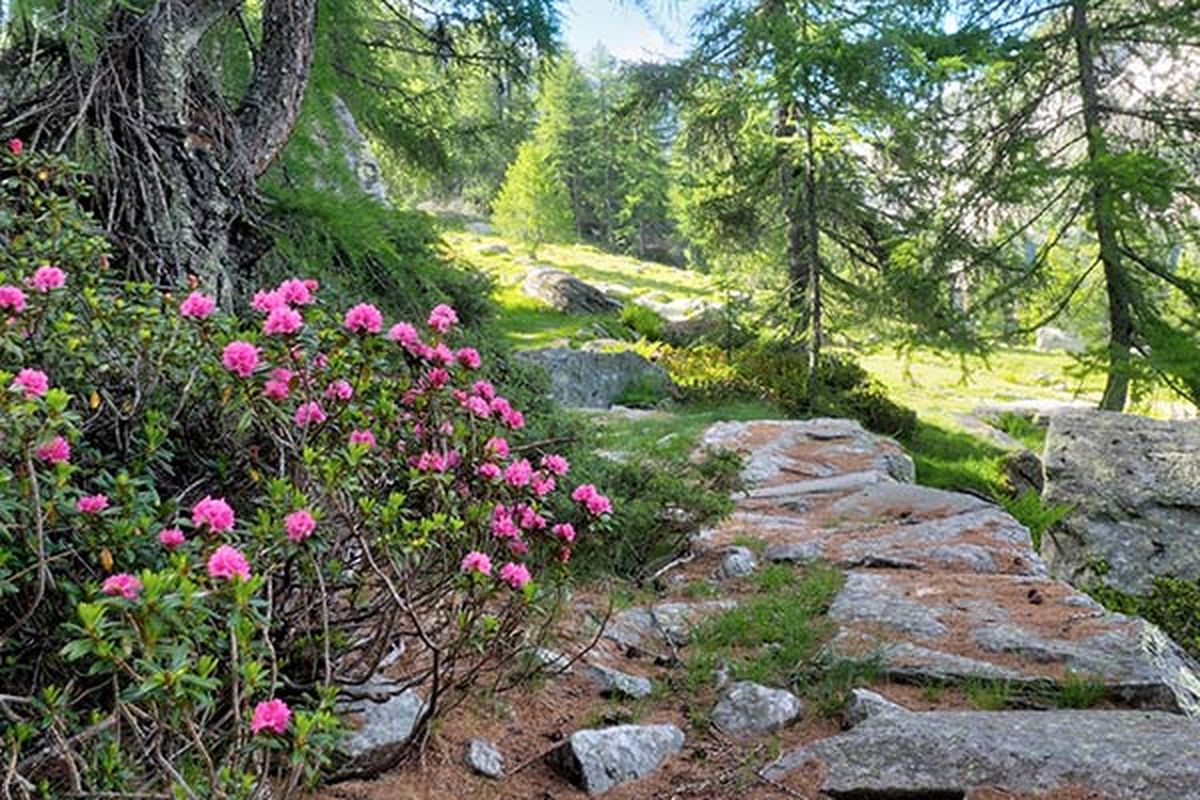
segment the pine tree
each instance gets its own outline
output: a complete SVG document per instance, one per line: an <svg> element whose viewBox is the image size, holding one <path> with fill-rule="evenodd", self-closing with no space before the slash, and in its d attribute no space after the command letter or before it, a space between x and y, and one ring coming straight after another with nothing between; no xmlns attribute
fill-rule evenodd
<svg viewBox="0 0 1200 800"><path fill-rule="evenodd" d="M542 244L569 240L576 229L569 196L551 159L542 142L534 140L522 144L518 149L517 156L506 172L504 182L494 202L493 221L502 234L525 245L533 258Z"/></svg>

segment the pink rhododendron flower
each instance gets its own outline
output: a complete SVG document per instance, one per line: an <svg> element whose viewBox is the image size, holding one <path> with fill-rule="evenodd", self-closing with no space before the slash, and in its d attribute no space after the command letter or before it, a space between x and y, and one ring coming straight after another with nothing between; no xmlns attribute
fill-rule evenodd
<svg viewBox="0 0 1200 800"><path fill-rule="evenodd" d="M290 391L290 373L288 379L280 379L273 377L265 381L263 388L263 395L269 399L276 400L282 400L288 398ZM286 370L278 370L276 371L289 372Z"/></svg>
<svg viewBox="0 0 1200 800"><path fill-rule="evenodd" d="M24 142L19 138L14 137L7 142L11 153L15 156L20 156L24 149Z"/></svg>
<svg viewBox="0 0 1200 800"><path fill-rule="evenodd" d="M82 497L77 501L76 506L77 510L82 513L91 515L98 514L109 506L109 499L104 493Z"/></svg>
<svg viewBox="0 0 1200 800"><path fill-rule="evenodd" d="M427 472L444 472L448 470L450 466L450 462L448 456L442 453L436 453L428 450L423 452L417 458L415 464L416 468L420 471Z"/></svg>
<svg viewBox="0 0 1200 800"><path fill-rule="evenodd" d="M42 266L37 269L30 280L30 285L39 292L45 293L64 287L66 280L66 273L60 268L53 266Z"/></svg>
<svg viewBox="0 0 1200 800"><path fill-rule="evenodd" d="M528 543L521 539L517 538L515 539L510 539L505 542L505 545L509 552L515 555L523 555L528 553L530 548Z"/></svg>
<svg viewBox="0 0 1200 800"><path fill-rule="evenodd" d="M476 369L481 366L482 360L477 349L469 347L464 347L459 349L455 355L455 359L460 365L469 369Z"/></svg>
<svg viewBox="0 0 1200 800"><path fill-rule="evenodd" d="M575 539L576 535L576 531L571 523L560 523L553 526L552 530L553 534L568 543L572 543Z"/></svg>
<svg viewBox="0 0 1200 800"><path fill-rule="evenodd" d="M248 561L240 551L229 545L221 545L210 556L207 562L207 571L209 576L216 579L232 580L238 578L244 581L250 579L251 573Z"/></svg>
<svg viewBox="0 0 1200 800"><path fill-rule="evenodd" d="M522 564L508 562L501 567L499 571L499 576L500 580L507 583L515 590L520 590L531 581L531 576L527 568Z"/></svg>
<svg viewBox="0 0 1200 800"><path fill-rule="evenodd" d="M495 390L493 384L486 380L479 380L474 383L472 387L472 391L482 397L490 401L495 397Z"/></svg>
<svg viewBox="0 0 1200 800"><path fill-rule="evenodd" d="M318 353L313 357L312 362L314 367L319 370L323 370L327 368L329 363L328 356L323 353Z"/></svg>
<svg viewBox="0 0 1200 800"><path fill-rule="evenodd" d="M487 480L496 480L501 476L502 472L500 467L491 463L483 463L477 469L477 474L481 477Z"/></svg>
<svg viewBox="0 0 1200 800"><path fill-rule="evenodd" d="M191 292L180 305L179 312L182 317L203 320L211 314L215 307L215 299L199 292Z"/></svg>
<svg viewBox="0 0 1200 800"><path fill-rule="evenodd" d="M540 498L544 497L554 491L556 487L556 481L552 476L536 474L531 481L531 487L535 495Z"/></svg>
<svg viewBox="0 0 1200 800"><path fill-rule="evenodd" d="M277 699L257 703L251 721L251 732L256 735L265 731L280 734L285 733L288 729L292 715L290 708L284 701Z"/></svg>
<svg viewBox="0 0 1200 800"><path fill-rule="evenodd" d="M354 306L345 313L344 325L347 330L358 333L377 333L381 330L383 321L382 315L378 308L369 303L361 303Z"/></svg>
<svg viewBox="0 0 1200 800"><path fill-rule="evenodd" d="M540 462L542 468L553 474L561 477L567 475L569 471L569 461L564 457L557 454L548 454L543 456Z"/></svg>
<svg viewBox="0 0 1200 800"><path fill-rule="evenodd" d="M136 576L126 573L119 573L108 577L102 584L101 591L105 594L111 596L119 596L128 600L136 599L143 588L142 582Z"/></svg>
<svg viewBox="0 0 1200 800"><path fill-rule="evenodd" d="M533 471L529 461L525 458L511 463L505 471L505 481L511 486L516 487L520 487L528 485L531 479Z"/></svg>
<svg viewBox="0 0 1200 800"><path fill-rule="evenodd" d="M44 396L50 387L47 375L40 370L26 368L19 371L13 382L14 387L23 390L26 399Z"/></svg>
<svg viewBox="0 0 1200 800"><path fill-rule="evenodd" d="M43 462L54 464L69 462L71 454L69 442L63 436L57 436L38 447L35 452L36 457Z"/></svg>
<svg viewBox="0 0 1200 800"><path fill-rule="evenodd" d="M350 444L355 445L365 445L368 449L374 449L377 443L374 435L370 430L364 429L352 431L349 438Z"/></svg>
<svg viewBox="0 0 1200 800"><path fill-rule="evenodd" d="M450 330L459 320L455 310L449 306L444 304L440 304L431 310L428 320L429 327L439 333L444 334Z"/></svg>
<svg viewBox="0 0 1200 800"><path fill-rule="evenodd" d="M450 375L444 368L436 367L429 370L426 374L424 379L426 384L431 388L435 390L442 388L450 381Z"/></svg>
<svg viewBox="0 0 1200 800"><path fill-rule="evenodd" d="M565 564L570 561L572 554L572 549L569 547L561 547L558 558L559 562Z"/></svg>
<svg viewBox="0 0 1200 800"><path fill-rule="evenodd" d="M411 324L407 322L398 322L390 328L387 337L389 340L400 344L408 349L413 350L416 346L420 344L420 337L415 327Z"/></svg>
<svg viewBox="0 0 1200 800"><path fill-rule="evenodd" d="M308 510L298 510L288 514L284 519L287 538L294 542L301 542L308 538L316 528L316 521Z"/></svg>
<svg viewBox="0 0 1200 800"><path fill-rule="evenodd" d="M178 528L165 528L159 532L158 537L161 544L168 550L173 550L182 545L185 541L185 534Z"/></svg>
<svg viewBox="0 0 1200 800"><path fill-rule="evenodd" d="M499 503L493 510L491 525L492 535L498 538L519 538L520 532L508 508Z"/></svg>
<svg viewBox="0 0 1200 800"><path fill-rule="evenodd" d="M23 291L16 286L8 285L0 285L0 309L8 309L13 313L20 313L25 309L26 297Z"/></svg>
<svg viewBox="0 0 1200 800"><path fill-rule="evenodd" d="M327 416L320 404L314 401L310 401L299 406L296 411L294 417L295 424L300 427L305 427L311 424L321 423L327 419Z"/></svg>
<svg viewBox="0 0 1200 800"><path fill-rule="evenodd" d="M222 362L225 368L243 378L248 377L254 370L258 363L258 349L253 345L244 341L234 341L225 346L222 353Z"/></svg>
<svg viewBox="0 0 1200 800"><path fill-rule="evenodd" d="M472 414L477 417L486 419L491 416L491 411L489 405L485 399L478 396L473 395L466 398L464 405L467 410Z"/></svg>
<svg viewBox="0 0 1200 800"><path fill-rule="evenodd" d="M310 281L293 278L282 282L276 290L286 303L293 305L308 305L314 301L312 294L315 289L315 281L311 282L313 286L309 285Z"/></svg>
<svg viewBox="0 0 1200 800"><path fill-rule="evenodd" d="M288 335L298 332L303 326L303 319L300 313L286 305L279 305L269 311L263 325L263 333L269 335Z"/></svg>
<svg viewBox="0 0 1200 800"><path fill-rule="evenodd" d="M612 511L612 505L609 499L598 492L593 484L582 484L572 492L571 499L585 506L591 515L598 516Z"/></svg>
<svg viewBox="0 0 1200 800"><path fill-rule="evenodd" d="M522 506L519 512L519 524L521 528L528 530L540 530L545 528L547 524L547 520L530 506Z"/></svg>
<svg viewBox="0 0 1200 800"><path fill-rule="evenodd" d="M486 576L491 574L491 561L487 554L477 551L471 551L463 559L460 566L462 572L468 574L475 572Z"/></svg>
<svg viewBox="0 0 1200 800"><path fill-rule="evenodd" d="M251 308L258 312L266 314L278 307L286 305L287 301L283 295L279 290L273 290L269 291L259 291L254 294L251 303Z"/></svg>
<svg viewBox="0 0 1200 800"><path fill-rule="evenodd" d="M519 430L525 426L525 419L523 413L515 409L511 409L501 414L502 420L507 427L513 430Z"/></svg>
<svg viewBox="0 0 1200 800"><path fill-rule="evenodd" d="M354 393L353 388L349 382L343 379L339 379L330 383L326 389L325 396L328 399L335 399L343 401L348 401L352 398Z"/></svg>
<svg viewBox="0 0 1200 800"><path fill-rule="evenodd" d="M485 445L485 450L494 456L501 459L507 458L510 451L508 443L505 438L497 437L493 437L488 440Z"/></svg>
<svg viewBox="0 0 1200 800"><path fill-rule="evenodd" d="M233 510L223 498L215 498L207 496L194 505L192 511L192 522L197 527L207 526L212 532L220 533L232 530L235 524L235 515Z"/></svg>
<svg viewBox="0 0 1200 800"><path fill-rule="evenodd" d="M444 343L440 343L429 351L427 357L431 360L443 366L450 366L455 362L456 358L454 351Z"/></svg>

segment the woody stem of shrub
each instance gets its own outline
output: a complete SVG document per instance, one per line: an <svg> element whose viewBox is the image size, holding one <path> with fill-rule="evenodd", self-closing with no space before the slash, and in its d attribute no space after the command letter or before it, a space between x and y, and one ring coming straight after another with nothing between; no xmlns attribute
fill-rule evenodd
<svg viewBox="0 0 1200 800"><path fill-rule="evenodd" d="M33 599L18 619L0 635L0 641L5 641L31 618L43 600L49 570L45 549L45 538L39 482L30 449L27 444L25 451L25 469L29 476L34 507L34 525L35 529L38 578Z"/></svg>

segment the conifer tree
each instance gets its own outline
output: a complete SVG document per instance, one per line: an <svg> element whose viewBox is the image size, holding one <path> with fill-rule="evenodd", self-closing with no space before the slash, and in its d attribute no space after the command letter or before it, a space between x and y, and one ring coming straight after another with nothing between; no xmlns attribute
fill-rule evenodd
<svg viewBox="0 0 1200 800"><path fill-rule="evenodd" d="M525 245L534 258L540 246L547 243L566 241L571 238L575 228L570 199L544 143L534 140L523 143L518 149L517 156L506 172L504 182L493 204L493 220L500 232L506 236Z"/></svg>

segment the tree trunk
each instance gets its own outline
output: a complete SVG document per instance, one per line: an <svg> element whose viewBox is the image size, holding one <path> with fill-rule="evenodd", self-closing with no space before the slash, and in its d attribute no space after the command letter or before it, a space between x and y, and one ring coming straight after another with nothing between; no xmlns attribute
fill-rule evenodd
<svg viewBox="0 0 1200 800"><path fill-rule="evenodd" d="M1088 0L1073 0L1071 29L1076 48L1079 71L1079 86L1088 156L1092 219L1099 245L1100 258L1104 268L1109 311L1109 359L1106 384L1100 404L1102 410L1123 411L1127 400L1134 333L1132 310L1133 296L1128 274L1123 265L1117 235L1117 225L1114 192L1103 162L1107 154L1107 142L1101 119L1101 107L1088 19Z"/></svg>
<svg viewBox="0 0 1200 800"><path fill-rule="evenodd" d="M792 147L796 129L791 118L794 102L780 102L776 127L776 135L779 140L778 151L779 162L778 179L786 229L786 263L789 282L788 291L788 304L799 317L795 328L804 331L808 330L808 292L811 280L808 271L808 262L805 257L805 237L803 200L801 187L797 187L799 172L793 160Z"/></svg>
<svg viewBox="0 0 1200 800"><path fill-rule="evenodd" d="M806 93L805 122L805 150L803 203L804 213L805 259L807 263L809 308L808 318L809 324L808 362L810 379L815 379L823 341L823 304L820 262L816 180L816 158L814 142L814 122Z"/></svg>
<svg viewBox="0 0 1200 800"><path fill-rule="evenodd" d="M128 251L141 277L162 285L177 286L193 275L228 302L240 269L257 258L263 248L245 218L259 178L282 150L295 124L308 79L314 45L317 0L262 0L262 40L248 87L236 111L228 107L210 69L200 59L200 44L218 23L243 6L244 0L159 0L140 16L118 8L109 26L115 33L97 65L70 64L63 85L88 84L79 80L81 69L113 76L113 80L101 81L67 116L89 121L93 141L106 151L100 160L107 172L98 178L99 199L114 239Z"/></svg>

